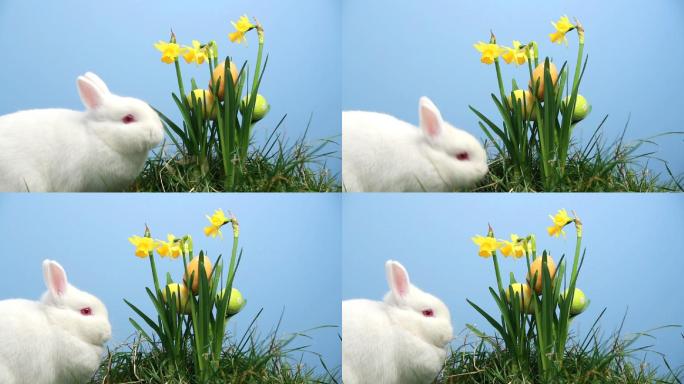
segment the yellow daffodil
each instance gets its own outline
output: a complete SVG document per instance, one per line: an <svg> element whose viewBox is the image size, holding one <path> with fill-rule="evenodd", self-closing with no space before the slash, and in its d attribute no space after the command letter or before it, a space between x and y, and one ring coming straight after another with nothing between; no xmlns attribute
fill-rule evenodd
<svg viewBox="0 0 684 384"><path fill-rule="evenodd" d="M239 18L237 22L231 22L237 31L244 32L246 32L255 27L255 25L250 22L248 17L246 16L248 15L244 15Z"/></svg>
<svg viewBox="0 0 684 384"><path fill-rule="evenodd" d="M174 235L168 233L167 238L167 242L159 240L157 243L157 247L156 249L159 255L163 257L167 257L169 256L174 259L179 257L181 253L181 243L180 239L176 239Z"/></svg>
<svg viewBox="0 0 684 384"><path fill-rule="evenodd" d="M239 43L246 42L245 33L240 31L236 31L234 32L229 34L229 38L231 42L241 44Z"/></svg>
<svg viewBox="0 0 684 384"><path fill-rule="evenodd" d="M231 42L235 42L239 43L246 42L245 35L251 29L255 28L255 25L251 23L246 15L244 15L239 18L237 22L231 22L236 31L229 34L229 38Z"/></svg>
<svg viewBox="0 0 684 384"><path fill-rule="evenodd" d="M515 258L521 258L525 253L525 249L523 243L523 239L520 239L519 236L515 234L511 234L511 241L502 241L504 245L501 249L502 254L507 257L512 256Z"/></svg>
<svg viewBox="0 0 684 384"><path fill-rule="evenodd" d="M183 57L187 63L195 63L199 65L203 64L207 58L207 49L201 46L200 42L196 40L192 40L192 46L187 46L182 48Z"/></svg>
<svg viewBox="0 0 684 384"><path fill-rule="evenodd" d="M566 33L570 31L576 27L572 24L567 16L563 16L556 22L551 22L556 31L550 34L549 35L552 43L559 43L563 42L567 45Z"/></svg>
<svg viewBox="0 0 684 384"><path fill-rule="evenodd" d="M222 237L222 234L220 230L221 227L230 221L225 215L222 209L217 209L211 217L210 216L206 216L209 221L210 221L210 225L204 228L204 232L206 236L210 236L214 238L218 235Z"/></svg>
<svg viewBox="0 0 684 384"><path fill-rule="evenodd" d="M479 246L478 255L485 258L492 256L493 252L500 248L501 244L498 240L493 237L486 237L478 235L474 237L473 236L472 240L475 244Z"/></svg>
<svg viewBox="0 0 684 384"><path fill-rule="evenodd" d="M128 239L130 243L136 247L135 252L135 256L142 258L148 257L149 253L154 249L155 242L152 238L148 237L133 236Z"/></svg>
<svg viewBox="0 0 684 384"><path fill-rule="evenodd" d="M477 49L482 54L481 58L481 62L485 64L490 64L494 63L495 59L499 57L503 53L504 49L496 44L489 43L485 43L481 41L474 45L475 49Z"/></svg>
<svg viewBox="0 0 684 384"><path fill-rule="evenodd" d="M568 216L566 209L562 209L554 216L549 216L553 222L553 225L547 228L547 231L550 236L558 237L561 234L565 235L563 228L568 224L574 221L574 219Z"/></svg>
<svg viewBox="0 0 684 384"><path fill-rule="evenodd" d="M513 48L507 47L502 47L506 52L502 54L502 57L507 64L514 63L518 66L527 62L529 49L525 46L521 48L521 44L520 41L513 41Z"/></svg>
<svg viewBox="0 0 684 384"><path fill-rule="evenodd" d="M161 61L165 63L170 64L174 63L180 53L180 46L176 43L170 43L162 41L157 42L159 43L154 44L154 47L162 53Z"/></svg>

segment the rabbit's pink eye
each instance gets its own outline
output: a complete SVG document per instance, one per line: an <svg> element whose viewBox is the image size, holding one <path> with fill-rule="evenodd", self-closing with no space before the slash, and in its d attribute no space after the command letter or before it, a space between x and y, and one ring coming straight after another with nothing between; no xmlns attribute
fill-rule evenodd
<svg viewBox="0 0 684 384"><path fill-rule="evenodd" d="M457 153L455 157L459 160L461 161L465 161L469 159L469 154L466 152L460 152L462 153Z"/></svg>
<svg viewBox="0 0 684 384"><path fill-rule="evenodd" d="M422 311L423 316L428 317L434 317L434 313L432 309L427 309Z"/></svg>
<svg viewBox="0 0 684 384"><path fill-rule="evenodd" d="M80 313L85 316L87 316L92 315L92 309L89 307L85 307L80 310Z"/></svg>
<svg viewBox="0 0 684 384"><path fill-rule="evenodd" d="M127 124L131 123L135 121L135 117L131 114L128 114L122 118L122 122L125 124Z"/></svg>

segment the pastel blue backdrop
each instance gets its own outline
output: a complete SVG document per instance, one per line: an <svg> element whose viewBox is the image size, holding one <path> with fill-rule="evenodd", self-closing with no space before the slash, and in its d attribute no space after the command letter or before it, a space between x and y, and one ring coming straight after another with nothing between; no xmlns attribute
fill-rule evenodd
<svg viewBox="0 0 684 384"><path fill-rule="evenodd" d="M205 238L201 229L208 224L205 214L212 214L216 208L233 211L240 223L240 247L245 251L234 283L248 301L247 306L228 324L228 331L240 337L259 310L264 309L257 323L258 332L265 338L274 328L284 310L279 337L327 325L337 326L306 332L312 339L298 338L293 345L308 346L305 350L321 354L328 367L339 367L341 363L339 334L340 316L340 199L337 195L307 194L194 194L117 194L113 195L71 194L32 195L6 194L0 197L0 231L3 235L3 270L8 271L0 281L0 299L15 297L37 299L45 291L40 264L45 257L58 260L65 268L72 284L101 298L108 307L114 336L109 346L114 348L135 333L128 317L138 318L122 300L127 299L149 314L154 311L144 288L153 286L148 260L135 257L128 237L135 234L142 235L146 223L156 238L166 238L167 233L193 235L195 249L205 249L215 262L217 254L229 256L232 239L230 227L224 229L224 239ZM182 260L157 259L160 277L169 272L179 282L183 271ZM317 354L303 353L304 361L323 372Z"/></svg>
<svg viewBox="0 0 684 384"><path fill-rule="evenodd" d="M179 121L180 116L171 97L171 92L178 92L174 66L161 63L160 54L152 45L160 40L168 40L172 28L180 43L189 45L194 38L201 41L217 40L221 57L229 55L240 65L247 59L254 66L258 46L255 34L248 34L248 46L229 43L228 34L234 30L230 22L245 14L259 18L266 30L265 52L270 57L260 91L271 104L271 111L255 131L256 142L261 144L285 113L287 117L280 131L292 141L303 134L310 117L313 116L308 136L312 141L327 138L340 142L341 67L340 4L339 0L262 0L258 1L240 0L225 1L213 0L189 3L178 1L139 1L95 2L80 0L49 2L34 0L2 0L0 4L0 50L4 52L0 81L4 88L0 95L0 115L23 109L56 107L82 109L75 85L75 77L89 70L98 73L115 93L140 98ZM182 69L188 84L190 75L194 76L201 87L208 82L209 76L206 66L189 65L182 61ZM341 169L338 158L328 160L327 164L335 174ZM329 148L336 151L340 148L335 145Z"/></svg>
<svg viewBox="0 0 684 384"><path fill-rule="evenodd" d="M492 260L479 257L471 237L477 234L486 235L488 222L494 229L497 237L506 238L513 232L521 236L536 234L538 249L549 249L558 261L561 255L574 255L575 231L572 226L566 229L568 239L548 237L545 230L551 222L548 216L561 208L575 210L584 223L583 247L586 251L586 258L577 284L592 302L587 310L574 320L573 329L584 335L603 308L608 308L599 325L606 336L617 330L626 311L624 333L628 334L670 324L684 325L684 292L681 288L681 277L684 272L684 260L676 245L684 232L684 195L677 194L507 194L461 194L457 197L444 195L366 195L346 194L343 206L343 262L342 299L362 297L380 300L388 289L384 271L384 260L395 259L404 264L415 285L443 299L451 311L455 334L454 347L462 345L467 334L471 342L475 336L465 331L465 324L472 323L491 334L495 331L465 300L470 299L490 313L496 313L496 306L488 291L489 286L496 286ZM655 339L643 338L638 345L654 344L653 350L664 353L672 367L684 366L684 341L681 327L653 332ZM500 258L502 276L507 283L509 272L514 272L518 281L524 280L526 267L524 259ZM652 353L647 355L647 361L663 366L661 357Z"/></svg>
<svg viewBox="0 0 684 384"><path fill-rule="evenodd" d="M594 107L591 113L575 132L582 141L587 140L605 115L610 115L603 131L611 141L618 136L631 116L626 136L627 141L648 138L667 131L684 131L681 90L684 79L681 64L684 60L681 39L684 34L684 3L678 0L650 1L637 0L577 1L509 1L497 0L469 1L435 0L413 1L377 0L343 0L342 109L361 109L385 112L417 124L417 100L422 95L428 95L441 110L446 120L483 138L484 134L478 126L478 118L467 108L470 104L489 116L499 116L489 94L498 92L494 67L480 64L480 55L472 46L479 41L488 41L490 29L496 34L499 43L511 46L513 40L538 41L541 55L548 55L558 63L566 61L574 68L577 52L577 33L568 34L569 46L552 44L547 35L553 31L551 22L566 14L580 19L586 30L586 52L589 60L580 91ZM675 174L684 174L684 135L672 135L656 139L657 146L644 146L644 151L657 150L656 156L668 161ZM527 67L504 65L505 84L509 90L513 76L521 85L528 82ZM652 160L649 167L658 172L666 172L660 161Z"/></svg>

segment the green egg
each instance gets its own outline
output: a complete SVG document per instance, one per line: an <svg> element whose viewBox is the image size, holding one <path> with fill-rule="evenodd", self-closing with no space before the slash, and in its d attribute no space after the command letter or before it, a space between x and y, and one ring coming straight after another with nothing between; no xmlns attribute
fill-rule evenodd
<svg viewBox="0 0 684 384"><path fill-rule="evenodd" d="M585 295L579 288L575 288L573 299L570 309L570 315L577 315L581 313L586 309L588 305L588 301ZM568 290L566 289L564 293L560 297L566 297Z"/></svg>
<svg viewBox="0 0 684 384"><path fill-rule="evenodd" d="M257 94L255 102L254 110L252 116L252 124L262 119L270 110L270 106L264 96ZM244 115L248 106L249 100L249 94L241 100L240 108L240 112Z"/></svg>
<svg viewBox="0 0 684 384"><path fill-rule="evenodd" d="M573 112L572 117L573 122L577 122L582 120L590 113L591 109L591 105L589 104L584 96L578 94L576 100L575 107ZM564 108L570 100L570 96L568 96L563 99L562 104Z"/></svg>

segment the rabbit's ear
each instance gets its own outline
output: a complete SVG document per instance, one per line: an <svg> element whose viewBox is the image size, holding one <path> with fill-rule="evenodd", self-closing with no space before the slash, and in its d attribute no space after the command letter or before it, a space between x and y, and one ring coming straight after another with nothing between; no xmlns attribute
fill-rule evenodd
<svg viewBox="0 0 684 384"><path fill-rule="evenodd" d="M397 300L405 299L409 292L410 288L410 282L408 274L405 268L398 262L392 260L388 260L385 265L388 283L392 293Z"/></svg>
<svg viewBox="0 0 684 384"><path fill-rule="evenodd" d="M89 109L94 109L102 105L103 98L105 94L97 87L93 81L83 76L79 76L77 80L77 85L80 97L84 105Z"/></svg>
<svg viewBox="0 0 684 384"><path fill-rule="evenodd" d="M90 80L97 86L102 93L107 94L111 94L105 82L98 76L95 73L91 72L86 72L84 76L86 78Z"/></svg>
<svg viewBox="0 0 684 384"><path fill-rule="evenodd" d="M424 133L428 138L432 139L440 135L442 131L443 120L440 112L431 100L424 96L419 99L419 112L420 126Z"/></svg>
<svg viewBox="0 0 684 384"><path fill-rule="evenodd" d="M63 296L67 289L68 285L67 277L65 272L61 265L55 261L49 260L43 260L43 268L45 283L52 296L59 297Z"/></svg>

